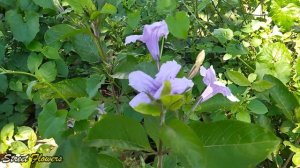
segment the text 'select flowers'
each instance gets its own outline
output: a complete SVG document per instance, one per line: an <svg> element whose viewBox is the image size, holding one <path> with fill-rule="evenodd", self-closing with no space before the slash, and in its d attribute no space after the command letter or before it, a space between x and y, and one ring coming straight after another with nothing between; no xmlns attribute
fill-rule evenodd
<svg viewBox="0 0 300 168"><path fill-rule="evenodd" d="M200 71L201 76L204 76L203 81L207 86L201 96L203 102L207 100L212 97L218 93L220 93L227 97L230 101L236 102L239 101L231 92L229 88L225 86L226 85L218 81L217 80L216 76L215 71L211 65L210 68L206 69L205 67L201 66Z"/></svg>
<svg viewBox="0 0 300 168"><path fill-rule="evenodd" d="M141 35L133 35L126 37L125 41L125 45L129 44L130 43L135 42L138 40L146 44L147 47L149 51L153 58L157 61L159 61L160 57L159 41L161 37L165 36L166 39L169 32L168 27L165 21L163 19L163 21L152 23L154 24L149 25L145 25L143 30L143 34Z"/></svg>
<svg viewBox="0 0 300 168"><path fill-rule="evenodd" d="M181 94L194 86L193 82L185 77L181 78L176 78L176 76L180 70L181 69L181 65L180 65L175 61L169 61L161 65L160 71L156 74L155 79L154 79L148 75L141 71L135 71L129 74L129 85L139 92L139 94L134 97L130 102L130 106L134 108L140 104L144 103L147 104L151 103L151 96L155 99L159 99L161 95L162 91L164 87L164 82L169 81L171 85L171 94Z"/></svg>

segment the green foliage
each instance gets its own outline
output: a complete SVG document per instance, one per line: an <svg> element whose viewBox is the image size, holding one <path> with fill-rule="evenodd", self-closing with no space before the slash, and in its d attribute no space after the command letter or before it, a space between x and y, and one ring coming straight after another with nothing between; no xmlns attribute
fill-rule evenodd
<svg viewBox="0 0 300 168"><path fill-rule="evenodd" d="M175 13L175 16L168 16L166 19L166 21L168 25L169 30L171 34L178 38L185 39L187 38L188 34L189 27L190 25L190 21L188 16L186 12L182 11Z"/></svg>

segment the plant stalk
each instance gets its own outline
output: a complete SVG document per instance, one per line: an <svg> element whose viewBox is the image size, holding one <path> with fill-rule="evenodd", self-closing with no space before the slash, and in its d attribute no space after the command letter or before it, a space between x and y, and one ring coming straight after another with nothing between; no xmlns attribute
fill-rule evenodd
<svg viewBox="0 0 300 168"><path fill-rule="evenodd" d="M161 139L159 140L158 153L157 151L158 159L157 168L162 168L163 166L163 154L164 156L163 149L163 143ZM160 116L160 127L162 127L164 125L165 121L165 119L166 111L162 108Z"/></svg>

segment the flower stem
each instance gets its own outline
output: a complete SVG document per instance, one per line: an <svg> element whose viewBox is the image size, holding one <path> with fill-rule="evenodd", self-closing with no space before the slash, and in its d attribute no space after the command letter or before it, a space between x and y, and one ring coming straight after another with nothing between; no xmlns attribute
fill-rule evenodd
<svg viewBox="0 0 300 168"><path fill-rule="evenodd" d="M184 117L184 121L187 121L192 113L193 113L199 104L203 101L203 97L201 96L200 96L197 101L195 105L193 106L192 110L187 113L185 119Z"/></svg>
<svg viewBox="0 0 300 168"><path fill-rule="evenodd" d="M163 154L164 156L163 149L163 143L161 139L159 140L158 153L157 151L158 159L157 168L162 168L163 166ZM165 119L166 111L162 108L160 116L160 127L162 127L165 122Z"/></svg>

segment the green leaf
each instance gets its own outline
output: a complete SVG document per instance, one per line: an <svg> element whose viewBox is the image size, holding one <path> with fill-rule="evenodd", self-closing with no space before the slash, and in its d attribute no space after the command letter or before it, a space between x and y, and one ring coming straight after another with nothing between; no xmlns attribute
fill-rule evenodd
<svg viewBox="0 0 300 168"><path fill-rule="evenodd" d="M14 132L14 124L12 123L8 123L10 124L6 124L1 130L0 135L1 141L5 143L5 144L9 144L9 142L10 142L14 139L12 139Z"/></svg>
<svg viewBox="0 0 300 168"><path fill-rule="evenodd" d="M128 13L127 16L127 24L128 24L130 28L135 29L137 28L141 19L141 15L140 11L133 11L135 12Z"/></svg>
<svg viewBox="0 0 300 168"><path fill-rule="evenodd" d="M230 40L232 40L233 36L233 31L230 29L218 28L220 29L214 29L213 34L214 38L215 36L223 45L226 42Z"/></svg>
<svg viewBox="0 0 300 168"><path fill-rule="evenodd" d="M84 97L80 98L76 98L71 104L70 110L68 114L68 115L76 120L81 120L88 119L89 116L95 112L97 107L98 103L88 98Z"/></svg>
<svg viewBox="0 0 300 168"><path fill-rule="evenodd" d="M93 98L97 93L99 89L100 89L102 84L104 84L106 78L105 75L101 75L96 74L92 75L86 80L86 92L88 93L89 97L89 98Z"/></svg>
<svg viewBox="0 0 300 168"><path fill-rule="evenodd" d="M21 10L26 11L36 11L38 10L38 6L31 0L18 0L17 3L18 6Z"/></svg>
<svg viewBox="0 0 300 168"><path fill-rule="evenodd" d="M92 127L88 135L87 140L92 146L100 147L104 146L117 147L122 149L135 150L143 150L150 151L151 149L147 137L146 133L144 129L139 122L133 119L123 116L103 116L103 118Z"/></svg>
<svg viewBox="0 0 300 168"><path fill-rule="evenodd" d="M164 145L166 145L166 147L170 148L171 153L177 156L182 161L182 165L185 167L205 167L206 162L205 159L206 155L201 141L197 135L190 127L186 125L182 122L178 120L173 120L168 123L164 125L160 133L160 136L162 140Z"/></svg>
<svg viewBox="0 0 300 168"><path fill-rule="evenodd" d="M50 138L59 136L62 132L63 131L67 128L66 123L67 111L65 110L57 110L57 106L55 101L54 99L44 106L42 112L39 114L38 119L38 126L39 134L44 138Z"/></svg>
<svg viewBox="0 0 300 168"><path fill-rule="evenodd" d="M264 78L264 80L266 80L270 82L274 85L270 90L270 95L273 100L276 104L277 107L281 109L282 113L286 116L286 118L292 121L294 118L294 109L297 107L299 107L299 104L293 93L289 92L288 88L278 79L270 75L265 75Z"/></svg>
<svg viewBox="0 0 300 168"><path fill-rule="evenodd" d="M159 14L163 14L170 13L176 9L177 5L177 1L175 0L157 0L156 5L156 10Z"/></svg>
<svg viewBox="0 0 300 168"><path fill-rule="evenodd" d="M36 143L37 139L37 137L33 129L29 127L25 126L22 126L17 128L17 132L15 136L14 136L16 140L21 141L28 140L27 145L28 143L28 148L30 149L34 147Z"/></svg>
<svg viewBox="0 0 300 168"><path fill-rule="evenodd" d="M86 79L84 78L74 78L72 79L67 79L56 83L52 83L53 87L55 87L57 91L59 91L66 99L70 98L74 98L83 97L87 96L85 89L86 89ZM46 99L61 98L61 96L47 85L38 85L34 86L34 89L38 90L39 95L41 99Z"/></svg>
<svg viewBox="0 0 300 168"><path fill-rule="evenodd" d="M147 115L158 116L160 116L161 110L161 108L159 104L153 103L149 104L143 103L139 104L138 106L134 107L134 111L135 110L140 113Z"/></svg>
<svg viewBox="0 0 300 168"><path fill-rule="evenodd" d="M232 40L227 44L226 49L226 53L231 55L235 57L235 56L244 55L248 54L248 50L242 43L235 41Z"/></svg>
<svg viewBox="0 0 300 168"><path fill-rule="evenodd" d="M1 66L4 62L5 54L6 46L5 48L6 44L2 41L0 41L0 64Z"/></svg>
<svg viewBox="0 0 300 168"><path fill-rule="evenodd" d="M184 95L180 95L177 94L173 95L167 95L161 96L160 101L161 99L162 104L169 110L174 111L178 110L184 103L185 102L184 99Z"/></svg>
<svg viewBox="0 0 300 168"><path fill-rule="evenodd" d="M264 114L268 112L268 110L266 106L260 101L256 99L252 100L251 100L247 107L248 107L249 110L254 113L259 114Z"/></svg>
<svg viewBox="0 0 300 168"><path fill-rule="evenodd" d="M56 59L55 61L57 69L58 76L61 77L67 78L69 73L69 68L65 61L62 59Z"/></svg>
<svg viewBox="0 0 300 168"><path fill-rule="evenodd" d="M166 23L167 21L168 28L171 34L178 38L182 39L186 39L187 38L190 24L190 21L188 16L186 12L182 11L178 12L176 12L175 16L173 16L171 15L166 18Z"/></svg>
<svg viewBox="0 0 300 168"><path fill-rule="evenodd" d="M0 74L0 92L2 93L6 93L6 92L8 88L8 81L6 75Z"/></svg>
<svg viewBox="0 0 300 168"><path fill-rule="evenodd" d="M100 56L99 56L97 47L92 37L88 35L84 34L79 34L73 37L72 38L72 43L75 50L84 62L85 61L86 61L90 63L95 63L100 61Z"/></svg>
<svg viewBox="0 0 300 168"><path fill-rule="evenodd" d="M37 84L37 81L31 81L28 85L27 90L26 88L26 93L29 99L32 100L32 91L33 87Z"/></svg>
<svg viewBox="0 0 300 168"><path fill-rule="evenodd" d="M53 47L47 46L43 48L42 53L42 54L48 58L49 59L61 59L60 55L59 54L58 49Z"/></svg>
<svg viewBox="0 0 300 168"><path fill-rule="evenodd" d="M23 85L21 81L17 80L18 81L12 80L9 82L9 88L14 91L18 92L22 92L23 90Z"/></svg>
<svg viewBox="0 0 300 168"><path fill-rule="evenodd" d="M25 16L24 17L15 10L10 10L5 14L6 18L6 19L10 27L14 37L17 40L25 43L28 44L34 39L36 35L39 31L39 15L36 13L31 11L27 12L25 12Z"/></svg>
<svg viewBox="0 0 300 168"><path fill-rule="evenodd" d="M55 62L51 61L50 61L48 62L47 62L41 65L41 67L35 71L35 75L43 80L48 81L46 82L51 82L55 80L56 79L57 71Z"/></svg>
<svg viewBox="0 0 300 168"><path fill-rule="evenodd" d="M96 8L93 2L91 1L93 0L65 0L65 2L67 2L72 8L75 12L79 14L83 14L86 11L90 13L91 13L91 12L96 10Z"/></svg>
<svg viewBox="0 0 300 168"><path fill-rule="evenodd" d="M76 29L70 25L66 24L59 24L57 25L56 25L47 30L44 36L44 38L47 44L51 44L58 41L63 40L69 37L71 37L75 35L80 32L80 31Z"/></svg>
<svg viewBox="0 0 300 168"><path fill-rule="evenodd" d="M7 8L11 8L15 6L16 4L16 0L0 0L0 6L7 9Z"/></svg>
<svg viewBox="0 0 300 168"><path fill-rule="evenodd" d="M204 142L204 147L206 150L207 161L206 167L213 168L232 168L232 167L236 168L255 167L259 163L268 157L269 154L274 151L281 141L274 134L263 128L259 126L238 121L232 120L227 120L211 123L205 123L195 122L189 125L196 133L200 139ZM219 159L216 162L216 156Z"/></svg>
<svg viewBox="0 0 300 168"><path fill-rule="evenodd" d="M236 115L236 118L237 120L249 123L251 123L251 118L249 112L245 111L240 111L242 112L238 112Z"/></svg>
<svg viewBox="0 0 300 168"><path fill-rule="evenodd" d="M259 92L262 92L269 89L273 87L273 84L269 82L264 80L259 80L261 81L257 81L251 84L253 85L251 85L252 89L253 89Z"/></svg>
<svg viewBox="0 0 300 168"><path fill-rule="evenodd" d="M287 1L284 3L278 3L281 1L275 0L273 1L272 1L270 9L270 15L275 23L283 28L283 30L288 31L296 24L298 20L299 22L300 5L295 3L290 3L293 1Z"/></svg>
<svg viewBox="0 0 300 168"><path fill-rule="evenodd" d="M147 133L156 144L157 146L159 143L159 133L160 125L160 121L159 117L147 116L145 116L144 119L144 126L147 132Z"/></svg>
<svg viewBox="0 0 300 168"><path fill-rule="evenodd" d="M240 86L250 86L251 84L247 78L241 73L236 71L227 71L226 73L229 79L235 83L236 84Z"/></svg>
<svg viewBox="0 0 300 168"><path fill-rule="evenodd" d="M257 55L256 72L259 76L262 79L265 74L269 74L274 76L280 79L283 83L287 83L290 79L291 71L291 67L292 57L287 47L282 43L276 42L278 43L273 43L264 47L261 52Z"/></svg>
<svg viewBox="0 0 300 168"><path fill-rule="evenodd" d="M101 13L106 14L115 14L117 12L117 8L113 5L108 3L105 3L105 4L100 11Z"/></svg>
<svg viewBox="0 0 300 168"><path fill-rule="evenodd" d="M12 153L17 154L27 154L29 153L29 149L28 148L23 142L19 141L15 141L11 143L10 151L11 149Z"/></svg>
<svg viewBox="0 0 300 168"><path fill-rule="evenodd" d="M232 102L225 97L221 94L217 94L208 100L204 102L203 102L197 107L195 111L196 113L207 112L215 112L220 110L225 111L226 111L230 110L233 105L237 103L233 102Z"/></svg>
<svg viewBox="0 0 300 168"><path fill-rule="evenodd" d="M63 162L51 163L50 168L62 168L60 167L69 168L93 168L97 167L102 168L123 168L123 167L120 161L110 156L102 154L99 154L98 150L95 148L90 147L85 143L84 139L86 135L84 134L78 134L76 135L72 135L67 138L58 148L56 153L54 154L57 156L62 156L63 158Z"/></svg>
<svg viewBox="0 0 300 168"><path fill-rule="evenodd" d="M33 52L29 55L29 56L27 60L27 66L30 72L32 72L32 73L36 71L41 64L43 60L43 56L39 54L37 54Z"/></svg>
<svg viewBox="0 0 300 168"><path fill-rule="evenodd" d="M45 9L49 9L56 10L56 8L53 2L53 0L33 0L34 3Z"/></svg>

